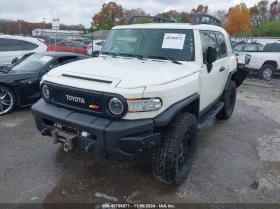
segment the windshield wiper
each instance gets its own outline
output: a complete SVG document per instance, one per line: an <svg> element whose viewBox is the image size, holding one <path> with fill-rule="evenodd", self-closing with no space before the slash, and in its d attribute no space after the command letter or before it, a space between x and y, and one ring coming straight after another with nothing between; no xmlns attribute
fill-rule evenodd
<svg viewBox="0 0 280 209"><path fill-rule="evenodd" d="M148 58L157 59L163 59L171 61L176 64L180 64L181 66L182 63L171 57L159 56L148 56Z"/></svg>
<svg viewBox="0 0 280 209"><path fill-rule="evenodd" d="M102 54L107 54L113 56L111 57L116 57L116 54L112 52L102 52Z"/></svg>
<svg viewBox="0 0 280 209"><path fill-rule="evenodd" d="M135 57L141 60L143 60L143 56L141 55L136 55L129 53L119 53L119 55L121 55L131 57Z"/></svg>

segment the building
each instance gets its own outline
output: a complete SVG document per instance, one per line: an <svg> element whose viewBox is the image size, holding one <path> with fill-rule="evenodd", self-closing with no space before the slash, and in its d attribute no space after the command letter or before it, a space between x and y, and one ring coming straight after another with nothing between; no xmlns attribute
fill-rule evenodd
<svg viewBox="0 0 280 209"><path fill-rule="evenodd" d="M56 35L56 30L49 29L45 29L37 28L32 31L32 36L46 36L52 38L58 37L56 38L61 39L68 39L77 38L81 38L82 33L83 33L82 31L78 31L62 30L57 30L57 34Z"/></svg>
<svg viewBox="0 0 280 209"><path fill-rule="evenodd" d="M91 40L93 36L94 41L95 40L101 40L99 39L103 40L106 39L107 36L110 30L98 30L100 31L95 31L95 32L82 35L83 37Z"/></svg>

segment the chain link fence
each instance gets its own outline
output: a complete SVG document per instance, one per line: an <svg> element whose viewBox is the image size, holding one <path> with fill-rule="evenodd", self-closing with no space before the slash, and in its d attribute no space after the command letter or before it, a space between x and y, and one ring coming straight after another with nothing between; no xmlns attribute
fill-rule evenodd
<svg viewBox="0 0 280 209"><path fill-rule="evenodd" d="M236 41L232 40L233 44L234 52L236 56L237 62L238 60L237 68L244 69L249 72L247 79L246 78L245 83L250 84L259 85L263 85L271 87L280 87L280 38L247 38L242 40Z"/></svg>

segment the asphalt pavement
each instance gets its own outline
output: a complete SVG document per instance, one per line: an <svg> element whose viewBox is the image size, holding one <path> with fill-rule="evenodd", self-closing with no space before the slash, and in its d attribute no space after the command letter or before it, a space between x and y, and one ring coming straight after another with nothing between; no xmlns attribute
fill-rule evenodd
<svg viewBox="0 0 280 209"><path fill-rule="evenodd" d="M53 145L51 138L41 136L36 128L30 108L18 109L12 114L0 117L0 203L132 203L280 203L280 91L276 90L243 85L238 91L238 99L232 118L226 121L214 120L199 135L198 147L194 163L188 180L181 186L175 187L156 181L152 175L151 170L150 155L146 155L142 160L135 162L111 162L101 158L92 153L86 153L81 150L75 150L71 153L65 153L60 144Z"/></svg>

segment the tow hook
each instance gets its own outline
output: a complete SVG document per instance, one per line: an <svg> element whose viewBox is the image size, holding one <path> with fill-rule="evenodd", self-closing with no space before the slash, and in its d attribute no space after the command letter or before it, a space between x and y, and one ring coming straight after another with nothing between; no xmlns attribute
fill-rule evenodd
<svg viewBox="0 0 280 209"><path fill-rule="evenodd" d="M59 142L62 143L63 143L63 150L66 152L73 150L73 141L76 136L71 135L66 133L59 130L55 130L53 131L52 132L53 143L55 144Z"/></svg>

